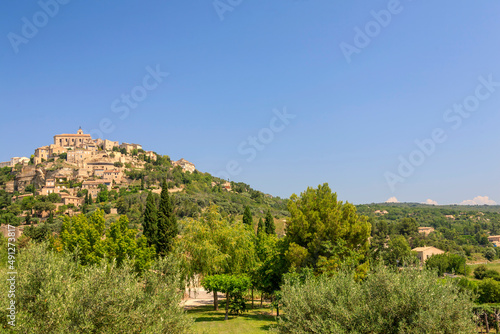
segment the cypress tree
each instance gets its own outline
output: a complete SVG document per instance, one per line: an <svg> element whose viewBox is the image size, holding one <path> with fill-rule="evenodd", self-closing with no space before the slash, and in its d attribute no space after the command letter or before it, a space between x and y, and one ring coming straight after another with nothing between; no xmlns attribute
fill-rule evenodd
<svg viewBox="0 0 500 334"><path fill-rule="evenodd" d="M253 220L251 212L249 207L247 206L246 206L244 211L243 218L243 224L247 225L251 227L253 226Z"/></svg>
<svg viewBox="0 0 500 334"><path fill-rule="evenodd" d="M274 220L270 212L270 210L268 210L268 211L265 218L265 228L266 234L275 234L275 227Z"/></svg>
<svg viewBox="0 0 500 334"><path fill-rule="evenodd" d="M166 182L164 182L162 188L160 202L158 212L158 220L156 247L158 254L163 255L171 251L173 244L174 239L178 233L178 228L173 206L172 199L170 198Z"/></svg>
<svg viewBox="0 0 500 334"><path fill-rule="evenodd" d="M149 192L146 201L146 207L144 212L144 216L143 233L147 240L149 246L156 244L157 228L157 213L158 209L157 209L154 197L152 192Z"/></svg>
<svg viewBox="0 0 500 334"><path fill-rule="evenodd" d="M54 223L53 212L51 211L47 220L48 225L49 224L53 224Z"/></svg>
<svg viewBox="0 0 500 334"><path fill-rule="evenodd" d="M265 228L264 223L262 219L263 218L260 218L258 223L257 232L257 236L259 237L265 232Z"/></svg>

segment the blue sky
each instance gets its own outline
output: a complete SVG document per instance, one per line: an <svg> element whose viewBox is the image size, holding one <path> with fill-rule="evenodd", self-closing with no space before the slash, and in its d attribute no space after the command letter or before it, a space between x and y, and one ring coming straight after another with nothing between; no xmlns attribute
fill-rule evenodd
<svg viewBox="0 0 500 334"><path fill-rule="evenodd" d="M52 143L52 135L76 131L79 126L95 135L101 133L104 138L142 144L145 149L194 162L200 171L230 176L231 180L245 182L266 193L286 197L326 181L342 200L358 203L382 202L392 197L404 202L423 202L429 199L443 205L476 199L477 203L500 200L499 180L500 106L500 44L498 39L500 3L493 1L367 1L285 0L263 1L236 0L204 1L40 1L7 1L0 16L0 87L2 116L0 160L31 155L36 147ZM471 111L453 112L454 104L466 104ZM425 153L414 141L430 143ZM291 115L283 121L275 115L285 113ZM436 129L442 136L431 136Z"/></svg>

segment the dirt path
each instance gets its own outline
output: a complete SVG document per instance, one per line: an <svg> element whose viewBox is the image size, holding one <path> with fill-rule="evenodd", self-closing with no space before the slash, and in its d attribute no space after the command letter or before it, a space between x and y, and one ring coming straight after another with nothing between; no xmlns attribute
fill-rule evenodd
<svg viewBox="0 0 500 334"><path fill-rule="evenodd" d="M206 292L203 288L197 288L195 289L191 289L191 291L186 290L186 294L187 298L186 298L181 302L185 308L189 308L199 306L209 305L213 305L213 293ZM225 298L224 294L218 293L219 301Z"/></svg>

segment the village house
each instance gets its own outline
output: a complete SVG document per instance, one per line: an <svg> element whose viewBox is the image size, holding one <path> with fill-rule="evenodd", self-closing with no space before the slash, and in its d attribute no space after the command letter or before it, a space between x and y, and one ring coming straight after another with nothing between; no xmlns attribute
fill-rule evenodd
<svg viewBox="0 0 500 334"><path fill-rule="evenodd" d="M52 193L58 193L59 191L59 189L55 187L55 179L47 179L45 183L45 185L39 192L40 195L44 195L46 196Z"/></svg>
<svg viewBox="0 0 500 334"><path fill-rule="evenodd" d="M9 160L11 161L1 162L0 163L0 168L7 167L13 167L18 164L26 165L29 163L30 159L26 157L14 157Z"/></svg>
<svg viewBox="0 0 500 334"><path fill-rule="evenodd" d="M173 162L173 167L180 166L184 172L188 171L192 173L196 170L194 169L196 169L194 164L182 158L180 160L176 161Z"/></svg>
<svg viewBox="0 0 500 334"><path fill-rule="evenodd" d="M36 165L48 160L50 156L50 151L48 146L44 146L36 149L34 155L34 164Z"/></svg>
<svg viewBox="0 0 500 334"><path fill-rule="evenodd" d="M418 257L421 262L422 266L425 262L425 261L433 255L441 254L445 253L445 252L437 248L430 246L428 247L418 247L411 250L415 252L416 252Z"/></svg>
<svg viewBox="0 0 500 334"><path fill-rule="evenodd" d="M93 161L95 162L91 162L87 163L87 167L92 170L92 174L96 177L102 178L103 176L104 171L108 170L112 170L116 168L113 162L103 161Z"/></svg>
<svg viewBox="0 0 500 334"><path fill-rule="evenodd" d="M89 158L93 156L94 152L90 150L82 148L77 148L73 150L69 150L67 153L67 161L70 163L75 163L77 164L82 163Z"/></svg>
<svg viewBox="0 0 500 334"><path fill-rule="evenodd" d="M122 180L122 172L118 169L113 169L111 170L105 170L103 173L103 178L106 180L112 180L116 183L120 183Z"/></svg>
<svg viewBox="0 0 500 334"><path fill-rule="evenodd" d="M86 180L82 182L82 189L84 190L88 190L89 195L90 195L95 199L100 191L99 185L103 184L107 186L108 190L111 190L112 181L110 180Z"/></svg>
<svg viewBox="0 0 500 334"><path fill-rule="evenodd" d="M84 200L84 198L70 195L65 193L61 193L61 198L63 202L64 205L67 205L72 204L77 207L78 207L83 204Z"/></svg>
<svg viewBox="0 0 500 334"><path fill-rule="evenodd" d="M142 146L138 144L131 144L123 142L119 147L120 149L124 148L129 154L132 150L137 149L137 150L142 149Z"/></svg>
<svg viewBox="0 0 500 334"><path fill-rule="evenodd" d="M424 236L428 236L431 233L435 231L436 230L432 227L418 227L418 231L420 234L424 234Z"/></svg>
<svg viewBox="0 0 500 334"><path fill-rule="evenodd" d="M147 151L143 154L145 154L145 157L149 158L153 161L156 161L157 160L157 156L155 152L151 151Z"/></svg>
<svg viewBox="0 0 500 334"><path fill-rule="evenodd" d="M52 157L58 156L63 153L66 153L67 151L67 149L63 147L56 145L52 144L50 145L49 146L49 156Z"/></svg>
<svg viewBox="0 0 500 334"><path fill-rule="evenodd" d="M491 236L488 236L488 241L491 242L500 242L500 235L495 235Z"/></svg>
<svg viewBox="0 0 500 334"><path fill-rule="evenodd" d="M117 141L113 141L105 139L106 140L103 140L102 144L98 146L102 147L102 149L108 151L112 151L114 147L119 147L119 142Z"/></svg>

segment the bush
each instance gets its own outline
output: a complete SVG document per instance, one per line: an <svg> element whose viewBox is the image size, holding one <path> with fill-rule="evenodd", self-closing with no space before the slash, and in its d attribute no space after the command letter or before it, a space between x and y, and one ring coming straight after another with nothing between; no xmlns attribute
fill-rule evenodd
<svg viewBox="0 0 500 334"><path fill-rule="evenodd" d="M449 280L438 280L435 273L431 271L406 269L400 272L379 266L363 281L356 283L353 273L342 272L332 277L323 276L307 279L304 284L288 279L282 288L283 315L278 323L279 333L370 333L374 334L409 333L474 333L475 328L472 318L473 303L468 292L460 292L456 284Z"/></svg>
<svg viewBox="0 0 500 334"><path fill-rule="evenodd" d="M485 276L485 272L486 274L487 269L485 265L479 265L479 266L475 268L473 272L476 279L480 279L481 281Z"/></svg>
<svg viewBox="0 0 500 334"><path fill-rule="evenodd" d="M467 275L466 261L464 257L456 254L446 254L441 254L433 255L428 259L427 259L425 264L427 268L434 269L438 271L438 275L441 276L445 273L451 273Z"/></svg>
<svg viewBox="0 0 500 334"><path fill-rule="evenodd" d="M16 333L188 333L191 321L179 305L181 297L178 291L179 283L178 266L173 259L159 260L153 271L147 271L141 278L136 275L130 262L120 267L105 261L97 265L81 268L71 259L71 255L59 254L47 250L46 245L40 244L31 246L20 252L17 259L19 275L16 282ZM0 298L0 325L4 328L11 328L7 323L7 308L8 298ZM0 284L0 294L7 296L8 284ZM7 270L3 268L2 273L4 278Z"/></svg>
<svg viewBox="0 0 500 334"><path fill-rule="evenodd" d="M500 283L490 278L486 278L478 284L478 295L479 293L478 302L481 303L500 303Z"/></svg>

